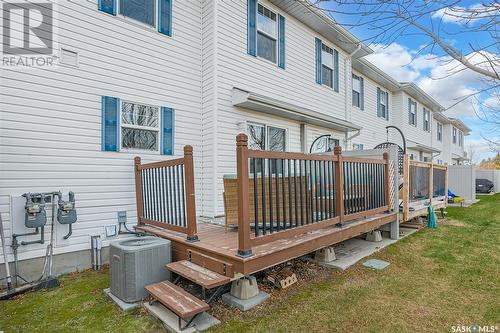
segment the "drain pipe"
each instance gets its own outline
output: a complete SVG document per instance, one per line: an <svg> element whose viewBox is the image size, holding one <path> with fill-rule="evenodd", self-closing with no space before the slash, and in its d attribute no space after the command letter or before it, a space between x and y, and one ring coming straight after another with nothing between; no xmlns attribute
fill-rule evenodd
<svg viewBox="0 0 500 333"><path fill-rule="evenodd" d="M359 42L356 48L353 52L348 54L344 61L344 73L345 71L344 80L344 89L345 95L344 93L345 101L345 120L350 122L350 118L351 103L349 100L349 86L348 81L352 76L347 75L348 71L348 63L351 63L351 71L349 71L352 75L352 56L361 49L362 45ZM348 142L359 135L361 134L359 129L355 134L349 137L347 132L345 132L345 142L344 147L347 151L348 147Z"/></svg>
<svg viewBox="0 0 500 333"><path fill-rule="evenodd" d="M91 256L92 264L92 268L95 270L100 270L102 265L102 255L101 251L102 247L102 243L100 237L100 235L94 235L96 236L91 236L91 252L92 258Z"/></svg>

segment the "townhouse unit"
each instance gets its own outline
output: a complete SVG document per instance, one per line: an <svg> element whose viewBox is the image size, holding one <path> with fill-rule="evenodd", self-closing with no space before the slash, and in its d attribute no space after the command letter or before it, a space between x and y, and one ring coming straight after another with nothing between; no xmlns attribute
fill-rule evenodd
<svg viewBox="0 0 500 333"><path fill-rule="evenodd" d="M89 235L101 235L106 246L105 226L117 224L117 212L126 212L128 224L136 223L133 159L138 154L145 163L182 155L184 145L193 145L198 215L212 217L224 215L222 195L224 175L236 173L235 136L240 132L248 133L250 148L280 151L325 151L338 144L345 149L368 149L389 140L400 144L400 137L391 131L388 138L385 126L394 125L402 129L407 139L409 155L416 159L449 163L463 161L463 138L470 130L459 121L445 117L439 104L412 83L401 84L362 58L374 51L322 12L302 1L286 0L154 0L141 2L126 0L96 0L80 1L60 0L54 8L57 18L57 66L25 69L6 67L1 68L1 104L0 168L2 172L0 188L0 209L8 236L30 231L24 227L23 192L75 191L79 219L69 240L63 238L67 231L65 226L57 225L55 253L89 250ZM45 249L43 244L20 247L20 259L43 256Z"/></svg>

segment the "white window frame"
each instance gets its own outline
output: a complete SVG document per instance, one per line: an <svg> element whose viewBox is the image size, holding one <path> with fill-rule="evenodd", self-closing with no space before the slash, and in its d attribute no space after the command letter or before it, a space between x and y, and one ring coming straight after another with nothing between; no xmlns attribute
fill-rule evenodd
<svg viewBox="0 0 500 333"><path fill-rule="evenodd" d="M275 42L275 52L276 58L274 62L266 58L259 56L258 43L257 41L256 46L256 56L260 59L262 59L275 65L278 65L279 51L278 45L279 31L279 22L278 17L279 17L277 12L271 9L260 2L258 2L257 5L257 11L256 28L256 32L257 36L260 33L264 35L269 38L273 39ZM259 14L258 11L258 7L261 6L269 11L274 14L276 18L275 25L276 36L273 36L264 31L259 29L258 18Z"/></svg>
<svg viewBox="0 0 500 333"><path fill-rule="evenodd" d="M352 74L351 84L352 90L352 99L351 97L352 106L359 108L361 107L361 77L353 73ZM359 84L359 91L355 90L354 87L354 81L357 80ZM355 105L354 102L354 95L355 91L358 95L358 97L357 99L358 105Z"/></svg>
<svg viewBox="0 0 500 333"><path fill-rule="evenodd" d="M281 126L272 124L268 124L256 122L247 122L246 130L247 134L248 135L249 135L248 131L248 127L251 126L259 126L264 128L264 150L269 150L269 146L268 129L270 127L282 130L286 131L285 132L285 152L288 151L289 144L288 143L289 137L289 133L288 128Z"/></svg>
<svg viewBox="0 0 500 333"><path fill-rule="evenodd" d="M353 150L364 150L364 144L353 143Z"/></svg>
<svg viewBox="0 0 500 333"><path fill-rule="evenodd" d="M120 11L121 9L121 1L123 0L116 0L116 16L126 21L133 23L151 30L156 31L159 24L158 9L159 11L159 4L158 0L154 0L155 5L154 16L154 26L152 26L146 23L140 21L128 16L123 15Z"/></svg>
<svg viewBox="0 0 500 333"><path fill-rule="evenodd" d="M410 125L417 127L417 117L418 107L417 102L410 98L410 108L409 112L414 115L413 119L413 123L409 122ZM414 113L413 110L413 105L414 107Z"/></svg>
<svg viewBox="0 0 500 333"><path fill-rule="evenodd" d="M389 93L379 88L380 90L380 105L379 105L381 112L379 118L382 118L388 120L387 117L389 111L388 108ZM385 100L385 104L383 103L382 103L382 96L385 96L386 102ZM381 106L384 106L384 111L382 114L382 110Z"/></svg>
<svg viewBox="0 0 500 333"><path fill-rule="evenodd" d="M425 108L423 110L423 127L424 131L429 132L431 131L430 116L430 111Z"/></svg>
<svg viewBox="0 0 500 333"><path fill-rule="evenodd" d="M120 100L119 119L119 131L118 136L120 148L120 151L126 152L149 153L156 154L160 154L161 133L162 120L161 113L161 107L155 105L144 103L127 100ZM123 103L127 103L138 104L152 107L157 108L158 116L157 127L153 127L137 125L125 124L122 121ZM157 132L157 141L156 145L158 150L151 150L135 148L127 148L123 147L122 140L122 128L128 128L144 130Z"/></svg>
<svg viewBox="0 0 500 333"><path fill-rule="evenodd" d="M332 89L334 89L335 85L335 59L334 55L335 53L334 48L322 42L321 45L321 78L322 86ZM324 83L323 76L323 66L331 70L332 72L332 85L330 86ZM323 48L323 46L331 50L331 67L327 64L324 63ZM330 54L329 52L326 53Z"/></svg>
<svg viewBox="0 0 500 333"><path fill-rule="evenodd" d="M440 142L442 142L442 136L443 126L442 124L438 122L437 125L437 140Z"/></svg>

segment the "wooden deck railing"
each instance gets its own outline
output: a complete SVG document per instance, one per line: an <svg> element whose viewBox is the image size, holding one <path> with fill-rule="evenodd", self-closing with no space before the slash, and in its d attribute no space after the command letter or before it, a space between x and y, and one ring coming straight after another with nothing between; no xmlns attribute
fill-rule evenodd
<svg viewBox="0 0 500 333"><path fill-rule="evenodd" d="M241 133L237 138L238 254L243 257L252 255L252 247L307 232L355 219L371 216L389 210L389 158L386 152L383 160L342 156L342 149L336 146L334 154L322 155L254 150L248 149L248 137Z"/></svg>
<svg viewBox="0 0 500 333"><path fill-rule="evenodd" d="M409 160L407 155L404 156L404 171L403 173L404 185L402 189L403 209L403 222L408 220L415 214L411 214L410 207L417 205L422 202L426 202L424 206L428 204L434 205L445 205L447 201L448 185L447 177L448 173L447 165L434 164L434 163Z"/></svg>
<svg viewBox="0 0 500 333"><path fill-rule="evenodd" d="M197 240L196 212L195 201L194 178L193 150L191 146L184 146L184 158L174 159L145 164L141 164L141 158L136 156L134 160L135 166L135 179L138 223L143 224L152 225L174 231L185 233L188 240L193 241Z"/></svg>

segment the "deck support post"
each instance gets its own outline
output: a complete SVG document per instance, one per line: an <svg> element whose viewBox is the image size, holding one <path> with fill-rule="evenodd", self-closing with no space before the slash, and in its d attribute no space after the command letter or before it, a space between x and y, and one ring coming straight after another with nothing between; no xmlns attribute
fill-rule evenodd
<svg viewBox="0 0 500 333"><path fill-rule="evenodd" d="M333 261L337 259L336 258L335 251L333 246L329 246L324 248L320 249L315 252L314 260L319 263L328 263Z"/></svg>
<svg viewBox="0 0 500 333"><path fill-rule="evenodd" d="M144 210L142 196L142 178L140 166L141 166L141 159L138 155L134 159L134 163L135 185L136 198L137 220L137 224L139 225L143 225L142 219L144 216Z"/></svg>
<svg viewBox="0 0 500 333"><path fill-rule="evenodd" d="M184 147L184 157L185 179L185 192L187 228L187 241L198 241L197 231L196 210L195 195L194 172L193 147L189 145Z"/></svg>
<svg viewBox="0 0 500 333"><path fill-rule="evenodd" d="M343 171L344 165L343 167L342 148L339 146L335 146L334 151L334 155L337 156L337 159L334 177L335 183L335 211L339 219L338 225L343 225L344 219L344 182Z"/></svg>
<svg viewBox="0 0 500 333"><path fill-rule="evenodd" d="M237 155L237 185L238 207L238 250L237 255L241 257L248 257L253 255L251 246L249 216L249 203L250 199L249 195L249 173L248 150L248 140L247 135L241 133L236 137Z"/></svg>

